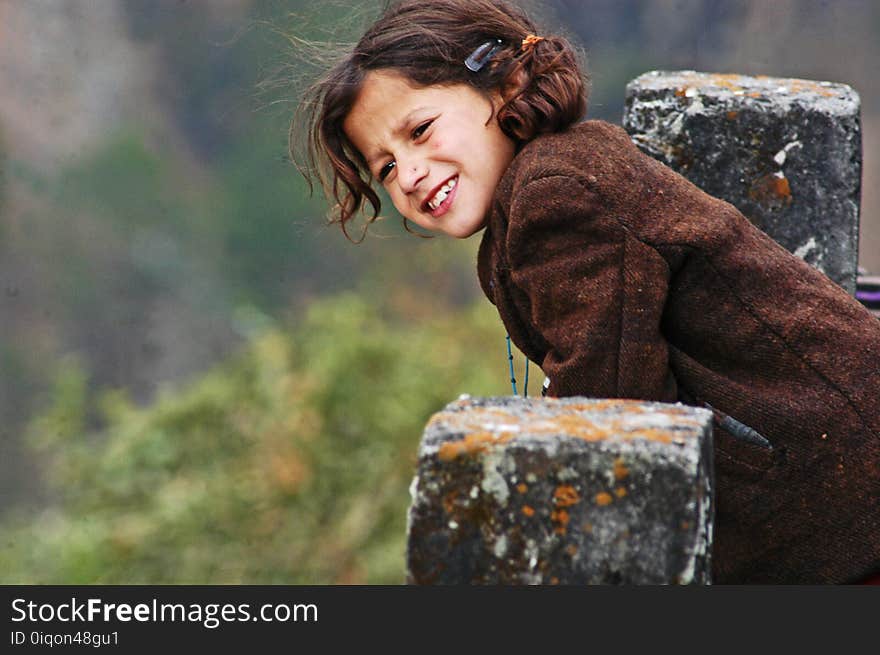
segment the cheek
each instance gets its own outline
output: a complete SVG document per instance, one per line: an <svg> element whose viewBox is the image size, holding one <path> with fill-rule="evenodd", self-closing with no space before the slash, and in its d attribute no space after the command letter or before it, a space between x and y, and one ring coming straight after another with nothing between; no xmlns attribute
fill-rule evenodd
<svg viewBox="0 0 880 655"><path fill-rule="evenodd" d="M409 206L403 193L399 191L390 191L389 196L394 206L401 214L405 214L405 211Z"/></svg>

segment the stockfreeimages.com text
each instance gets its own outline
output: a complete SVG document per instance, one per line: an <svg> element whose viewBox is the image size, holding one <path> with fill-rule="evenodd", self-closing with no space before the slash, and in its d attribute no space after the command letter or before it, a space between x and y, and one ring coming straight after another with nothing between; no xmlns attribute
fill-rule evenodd
<svg viewBox="0 0 880 655"><path fill-rule="evenodd" d="M201 623L205 628L213 629L225 622L261 621L266 622L318 622L318 607L314 604L263 604L253 613L250 604L190 603L160 603L156 598L146 603L106 603L99 598L90 598L83 601L73 598L68 602L56 603L37 603L21 598L12 601L13 622L29 621L35 623L56 621L63 622L167 622L182 622Z"/></svg>

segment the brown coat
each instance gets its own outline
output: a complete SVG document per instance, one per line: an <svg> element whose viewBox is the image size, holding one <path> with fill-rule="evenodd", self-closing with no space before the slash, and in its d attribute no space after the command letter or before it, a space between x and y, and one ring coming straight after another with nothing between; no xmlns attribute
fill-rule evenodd
<svg viewBox="0 0 880 655"><path fill-rule="evenodd" d="M731 205L712 197L634 147L622 128L591 120L564 133L539 137L522 148L499 184L479 252L478 272L485 294L495 304L513 342L550 377L548 395L635 398L713 406L715 410L716 504L713 577L716 582L815 583L855 581L879 569L880 553L880 322L837 285L774 242ZM768 440L772 448L732 435L725 414L751 427Z"/></svg>

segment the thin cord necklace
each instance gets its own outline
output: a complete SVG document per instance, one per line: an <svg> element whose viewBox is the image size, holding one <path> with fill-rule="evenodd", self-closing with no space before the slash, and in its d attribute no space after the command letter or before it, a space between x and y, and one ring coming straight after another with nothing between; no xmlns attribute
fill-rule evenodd
<svg viewBox="0 0 880 655"><path fill-rule="evenodd" d="M509 335L506 335L506 341L511 385L514 396L518 395L517 391L516 382L514 371L513 359L511 347L511 341ZM525 356L525 370L523 390L524 390L524 397L528 397L529 364L529 360Z"/></svg>

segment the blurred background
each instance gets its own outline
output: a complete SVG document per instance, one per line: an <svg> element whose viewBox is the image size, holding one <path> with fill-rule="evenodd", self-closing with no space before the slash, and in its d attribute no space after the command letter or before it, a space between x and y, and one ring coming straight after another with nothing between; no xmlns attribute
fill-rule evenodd
<svg viewBox="0 0 880 655"><path fill-rule="evenodd" d="M357 247L324 222L326 208L319 193L313 197L287 158L287 130L300 85L316 72L289 37L352 42L377 11L378 3L226 0L0 0L0 583L401 583L404 579L405 515L418 442L427 417L460 394L509 394L503 327L475 281L476 240L420 239L404 232L393 212ZM806 78L849 83L862 95L864 171L860 265L880 272L880 70L880 4L871 0L550 0L528 4L550 31L562 30L586 48L594 85L589 116L620 123L625 82L650 69L683 69ZM542 377L533 366L534 391Z"/></svg>

